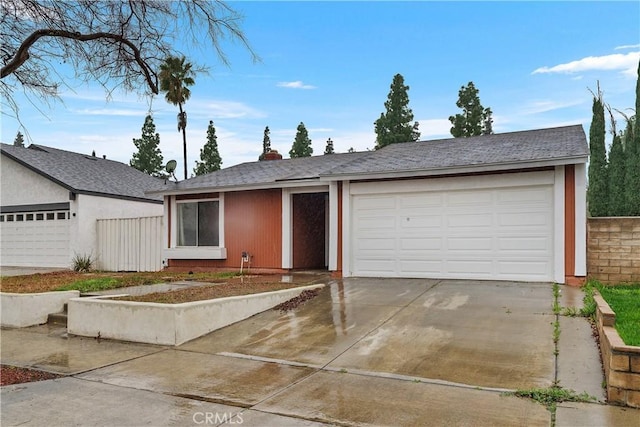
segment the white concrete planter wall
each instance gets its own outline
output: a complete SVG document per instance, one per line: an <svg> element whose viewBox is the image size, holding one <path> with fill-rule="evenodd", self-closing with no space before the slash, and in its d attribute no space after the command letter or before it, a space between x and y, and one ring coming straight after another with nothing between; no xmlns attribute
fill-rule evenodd
<svg viewBox="0 0 640 427"><path fill-rule="evenodd" d="M167 304L113 300L113 296L92 298L74 298L68 302L68 332L75 335L106 338L164 345L179 345L208 333L252 316L298 296L304 290L322 287L325 285L313 285L271 292L176 304Z"/></svg>
<svg viewBox="0 0 640 427"><path fill-rule="evenodd" d="M24 327L42 324L47 322L47 318L50 313L55 313L63 311L65 305L70 299L79 297L80 292L75 290L73 291L66 291L22 294L18 293L0 293L0 325L11 327Z"/></svg>

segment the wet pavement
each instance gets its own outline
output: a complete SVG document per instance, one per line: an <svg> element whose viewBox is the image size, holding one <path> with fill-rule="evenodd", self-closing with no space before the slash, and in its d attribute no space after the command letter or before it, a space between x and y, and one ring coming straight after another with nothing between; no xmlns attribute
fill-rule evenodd
<svg viewBox="0 0 640 427"><path fill-rule="evenodd" d="M501 393L518 388L549 387L558 379L562 386L603 398L600 361L586 319L561 318L560 357L556 360L553 340L552 285L546 284L440 280L348 279L332 281L316 298L290 312L268 311L175 348L67 336L62 329L47 326L1 330L2 363L73 375L55 380L1 387L1 425L206 425L237 424L263 426L317 425L550 425L551 415L542 405ZM640 411L593 404L561 404L557 413L557 426L583 425L579 421L601 420L605 425L631 425L639 419ZM577 305L582 298L568 287L561 300L563 305Z"/></svg>

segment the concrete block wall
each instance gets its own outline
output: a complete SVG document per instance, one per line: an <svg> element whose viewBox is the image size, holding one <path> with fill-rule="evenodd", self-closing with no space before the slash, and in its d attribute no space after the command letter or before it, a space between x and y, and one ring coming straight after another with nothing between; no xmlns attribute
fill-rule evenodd
<svg viewBox="0 0 640 427"><path fill-rule="evenodd" d="M603 217L601 218L588 218L587 225L587 272L588 276L606 284L627 283L640 282L640 217Z"/></svg>
<svg viewBox="0 0 640 427"><path fill-rule="evenodd" d="M640 409L640 347L625 345L615 328L615 314L603 298L599 294L594 296L597 305L596 314L596 320L607 387L607 398L609 404L628 406Z"/></svg>

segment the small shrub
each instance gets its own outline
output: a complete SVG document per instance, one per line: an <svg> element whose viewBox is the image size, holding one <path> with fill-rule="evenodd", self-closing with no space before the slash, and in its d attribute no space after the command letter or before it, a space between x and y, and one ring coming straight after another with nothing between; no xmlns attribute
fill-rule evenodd
<svg viewBox="0 0 640 427"><path fill-rule="evenodd" d="M88 272L91 270L94 260L91 254L87 254L81 255L75 254L75 255L72 261L73 266L73 270L77 272Z"/></svg>

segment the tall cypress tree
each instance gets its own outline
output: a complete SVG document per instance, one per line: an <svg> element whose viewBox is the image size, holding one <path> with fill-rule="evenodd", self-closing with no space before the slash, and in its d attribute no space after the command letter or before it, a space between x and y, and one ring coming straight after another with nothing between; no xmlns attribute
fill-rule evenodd
<svg viewBox="0 0 640 427"><path fill-rule="evenodd" d="M490 134L492 133L492 112L490 108L484 108L480 102L479 95L479 91L475 86L471 80L466 86L462 86L459 92L459 97L456 104L463 112L449 117L449 121L452 123L451 134L455 137L466 137Z"/></svg>
<svg viewBox="0 0 640 427"><path fill-rule="evenodd" d="M608 216L624 216L626 211L625 188L625 156L623 144L621 136L616 130L616 124L610 107L606 106L610 115L613 140L609 153L608 166Z"/></svg>
<svg viewBox="0 0 640 427"><path fill-rule="evenodd" d="M19 147L24 147L24 138L23 134L19 131L18 131L15 139L13 145Z"/></svg>
<svg viewBox="0 0 640 427"><path fill-rule="evenodd" d="M200 157L201 161L196 161L196 166L193 173L197 176L220 170L222 162L218 149L217 138L213 121L210 121L207 131L207 141L200 151Z"/></svg>
<svg viewBox="0 0 640 427"><path fill-rule="evenodd" d="M626 159L625 176L625 186L626 214L630 216L640 216L640 118L640 62L639 60L638 71L638 78L636 86L635 116L632 135L627 137L625 143L625 155Z"/></svg>
<svg viewBox="0 0 640 427"><path fill-rule="evenodd" d="M312 155L313 149L311 145L311 141L308 136L308 132L303 122L300 122L297 128L297 133L291 149L289 153L291 158L308 157Z"/></svg>
<svg viewBox="0 0 640 427"><path fill-rule="evenodd" d="M605 130L604 107L602 99L602 95L598 86L597 94L593 94L593 104L592 109L593 115L590 127L590 138L589 142L590 150L590 161L588 175L589 180L588 187L587 198L589 206L589 212L592 217L597 217L606 216L608 212L607 204L609 200L607 190L608 185L607 172L607 164L605 144Z"/></svg>
<svg viewBox="0 0 640 427"><path fill-rule="evenodd" d="M129 166L131 166L141 171L153 176L164 176L163 169L163 157L159 148L160 138L155 126L152 115L148 113L143 124L141 138L138 139L134 138L133 141L139 152L134 153Z"/></svg>
<svg viewBox="0 0 640 427"><path fill-rule="evenodd" d="M331 138L329 138L326 143L326 145L324 153L326 155L335 153L333 145L333 142Z"/></svg>
<svg viewBox="0 0 640 427"><path fill-rule="evenodd" d="M414 116L412 111L409 107L408 86L404 84L404 77L400 74L396 74L393 79L388 96L387 100L384 104L386 111L385 113L381 113L380 118L375 121L376 144L375 149L379 149L383 147L391 144L417 141L420 136L418 129L418 122L412 123Z"/></svg>
<svg viewBox="0 0 640 427"><path fill-rule="evenodd" d="M268 126L266 126L264 131L263 138L263 149L261 154L259 157L260 161L264 160L264 156L270 151L271 151L270 130Z"/></svg>

